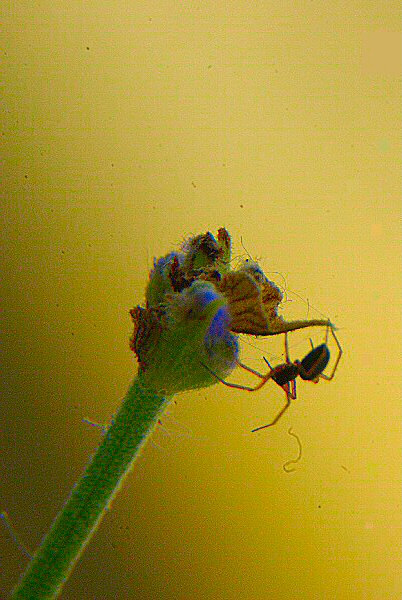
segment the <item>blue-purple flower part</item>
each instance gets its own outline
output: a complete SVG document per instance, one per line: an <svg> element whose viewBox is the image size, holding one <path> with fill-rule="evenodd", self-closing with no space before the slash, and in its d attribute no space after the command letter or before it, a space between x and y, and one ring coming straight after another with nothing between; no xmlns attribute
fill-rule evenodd
<svg viewBox="0 0 402 600"><path fill-rule="evenodd" d="M219 308L212 320L204 340L206 350L212 361L220 351L223 345L232 350L232 362L227 366L232 369L235 367L238 356L239 348L237 336L234 336L230 331L231 320L227 304Z"/></svg>
<svg viewBox="0 0 402 600"><path fill-rule="evenodd" d="M154 327L152 319L147 320L147 311L155 310L151 308L137 312L141 319L138 329L141 334L136 346L139 351L136 356L141 357L141 346L146 345L146 355L141 358L146 359L146 366L141 373L149 386L167 395L186 390L208 386L218 382L211 371L222 377L227 376L235 367L238 356L238 347L237 336L230 332L230 317L226 298L218 292L213 283L196 279L192 284L181 292L166 296L165 311L158 324L158 334L154 336L146 329L148 321ZM149 342L154 339L155 344Z"/></svg>

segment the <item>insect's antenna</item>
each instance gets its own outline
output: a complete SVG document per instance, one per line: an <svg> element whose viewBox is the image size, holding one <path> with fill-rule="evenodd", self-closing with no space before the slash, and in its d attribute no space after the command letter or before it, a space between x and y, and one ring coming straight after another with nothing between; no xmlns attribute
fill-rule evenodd
<svg viewBox="0 0 402 600"><path fill-rule="evenodd" d="M289 363L290 362L289 351L288 337L288 333L286 331L285 334L285 358L287 363Z"/></svg>
<svg viewBox="0 0 402 600"><path fill-rule="evenodd" d="M263 356L263 359L271 370L272 372L273 368L266 358L267 357Z"/></svg>
<svg viewBox="0 0 402 600"><path fill-rule="evenodd" d="M292 428L290 428L289 427L288 434L292 436L296 439L298 446L298 456L294 459L287 461L283 466L283 470L288 473L295 471L295 468L288 468L287 469L288 465L295 464L301 460L302 456L302 446L300 440L300 439L296 434L292 432Z"/></svg>
<svg viewBox="0 0 402 600"><path fill-rule="evenodd" d="M8 531L11 537L16 544L29 559L33 558L32 554L21 541L19 537L11 523L10 519L6 511L0 512L0 518L3 520L4 524Z"/></svg>

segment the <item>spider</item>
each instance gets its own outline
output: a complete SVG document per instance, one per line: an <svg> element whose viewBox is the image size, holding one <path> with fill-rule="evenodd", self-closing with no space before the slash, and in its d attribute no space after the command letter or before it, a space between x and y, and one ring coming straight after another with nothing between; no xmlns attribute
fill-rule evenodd
<svg viewBox="0 0 402 600"><path fill-rule="evenodd" d="M285 352L286 362L273 367L264 356L264 359L270 370L264 375L237 360L237 365L261 379L260 383L254 387L246 386L225 381L204 365L220 382L229 387L245 390L250 392L259 390L271 379L285 391L286 397L286 402L284 406L270 423L256 428L251 431L254 432L275 425L290 405L292 400L296 399L296 379L298 375L304 380L318 383L319 379L332 380L334 376L343 351L334 331L333 325L329 324L327 329L325 342L315 347L310 339L312 350L301 360L291 361L289 355L288 338L285 332ZM329 375L323 373L329 362L330 358L330 352L327 344L328 340L328 332L329 328L338 348L338 354L331 372Z"/></svg>

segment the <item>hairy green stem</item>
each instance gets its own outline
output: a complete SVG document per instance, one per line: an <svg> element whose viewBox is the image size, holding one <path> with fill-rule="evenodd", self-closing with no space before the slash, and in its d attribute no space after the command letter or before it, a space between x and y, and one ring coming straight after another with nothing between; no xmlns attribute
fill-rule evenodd
<svg viewBox="0 0 402 600"><path fill-rule="evenodd" d="M36 552L24 575L12 594L12 600L28 599L37 600L56 598L78 559L107 510L123 479L129 470L147 438L153 430L157 422L158 416L165 407L167 399L146 387L138 376L129 389L121 407L83 475L72 491L71 495L55 520L49 532Z"/></svg>

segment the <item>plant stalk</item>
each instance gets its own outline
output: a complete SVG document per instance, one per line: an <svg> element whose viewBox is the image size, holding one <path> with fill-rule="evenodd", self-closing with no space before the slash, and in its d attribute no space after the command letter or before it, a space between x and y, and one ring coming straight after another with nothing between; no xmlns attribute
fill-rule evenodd
<svg viewBox="0 0 402 600"><path fill-rule="evenodd" d="M73 489L70 496L34 555L21 580L12 593L12 600L28 599L37 600L57 598L72 569L97 528L103 516L108 509L123 479L133 464L146 440L153 430L168 400L145 386L139 374L130 387L120 409L87 467L83 475Z"/></svg>

